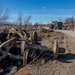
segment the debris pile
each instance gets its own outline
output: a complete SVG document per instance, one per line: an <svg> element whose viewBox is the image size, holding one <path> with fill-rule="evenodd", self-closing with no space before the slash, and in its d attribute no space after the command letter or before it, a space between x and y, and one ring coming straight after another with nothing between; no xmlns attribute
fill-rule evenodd
<svg viewBox="0 0 75 75"><path fill-rule="evenodd" d="M39 32L43 33L47 33L52 32L54 31L51 29L43 29Z"/></svg>
<svg viewBox="0 0 75 75"><path fill-rule="evenodd" d="M53 56L54 60L56 58L58 58L59 53L64 53L65 51L66 50L62 51L59 47L59 44L57 39L55 39L54 46L53 45L53 50L51 51L49 50L51 49L45 46L42 46L41 43L38 42L42 40L40 37L41 36L38 36L37 32L34 31L30 33L25 30L23 30L20 28L15 27L15 28L10 29L8 33L7 32L7 36L3 37L2 35L0 36L4 38L0 38L1 42L0 49L0 59L1 65L0 63L1 74L5 73L3 74L13 73L21 68L26 66L28 64L36 59L37 59L37 58L40 54L41 56L43 52L46 51L50 51ZM45 32L50 31L48 32L52 32L54 31L45 30Z"/></svg>

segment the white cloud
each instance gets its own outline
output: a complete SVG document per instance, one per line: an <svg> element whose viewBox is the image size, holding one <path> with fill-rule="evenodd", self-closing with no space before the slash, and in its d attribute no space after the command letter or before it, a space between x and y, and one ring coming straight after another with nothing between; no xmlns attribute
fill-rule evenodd
<svg viewBox="0 0 75 75"><path fill-rule="evenodd" d="M45 9L47 7L43 6L42 9Z"/></svg>

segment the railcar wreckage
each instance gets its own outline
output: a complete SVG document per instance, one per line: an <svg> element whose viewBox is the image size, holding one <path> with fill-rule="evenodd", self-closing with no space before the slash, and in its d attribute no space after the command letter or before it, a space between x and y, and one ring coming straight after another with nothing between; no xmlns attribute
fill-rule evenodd
<svg viewBox="0 0 75 75"><path fill-rule="evenodd" d="M5 74L8 69L12 70L9 68L14 68L9 66L21 66L21 64L23 68L24 67L29 63L34 60L46 50L47 51L48 49L48 51L50 50L46 47L45 46L41 46L41 44L37 41L41 41L42 39L38 36L37 32L33 32L29 33L25 30L22 30L21 28L17 28L15 27L11 29L10 29L6 37L3 38L3 36L1 40L0 50L0 67L5 69L3 70L2 70L1 74L5 72ZM59 43L57 39L55 39L53 50L51 51L53 55L54 60L56 58L58 58L59 53L63 53L66 51L59 48ZM2 66L1 64L4 64L2 63L6 63L7 64ZM4 40L2 42L2 39L6 39Z"/></svg>

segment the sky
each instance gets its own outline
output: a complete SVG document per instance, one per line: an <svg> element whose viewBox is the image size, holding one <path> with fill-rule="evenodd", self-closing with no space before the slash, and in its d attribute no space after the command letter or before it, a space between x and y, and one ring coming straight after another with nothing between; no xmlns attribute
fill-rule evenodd
<svg viewBox="0 0 75 75"><path fill-rule="evenodd" d="M12 22L16 22L19 12L22 13L23 19L23 20L26 19L27 16L31 15L32 16L30 22L33 24L37 22L40 23L50 23L52 21L57 21L55 20L59 21L61 18L61 21L65 21L63 20L68 17L72 17L74 12L75 12L75 0L0 0L0 6L4 8L4 9L8 9L10 17L9 16L9 21Z"/></svg>

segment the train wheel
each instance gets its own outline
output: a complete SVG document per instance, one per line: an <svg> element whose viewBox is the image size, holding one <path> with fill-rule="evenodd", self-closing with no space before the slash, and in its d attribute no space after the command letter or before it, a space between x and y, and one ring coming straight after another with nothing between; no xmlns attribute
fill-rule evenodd
<svg viewBox="0 0 75 75"><path fill-rule="evenodd" d="M23 66L25 66L32 61L37 57L37 51L35 50L27 50L29 49L25 50L23 57Z"/></svg>
<svg viewBox="0 0 75 75"><path fill-rule="evenodd" d="M28 56L29 50L25 50L23 56L23 66L25 67L28 63L28 58L29 60Z"/></svg>
<svg viewBox="0 0 75 75"><path fill-rule="evenodd" d="M36 44L37 42L37 32L33 32L31 35L31 38L32 44Z"/></svg>
<svg viewBox="0 0 75 75"><path fill-rule="evenodd" d="M53 53L54 57L54 59L58 58L59 52L59 44L57 38L54 43Z"/></svg>

